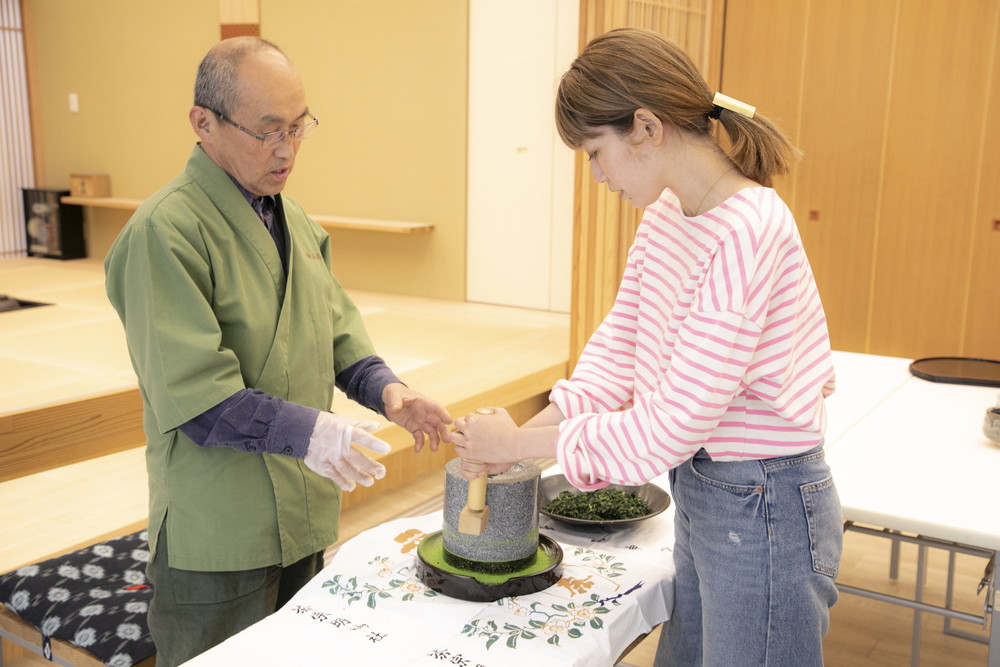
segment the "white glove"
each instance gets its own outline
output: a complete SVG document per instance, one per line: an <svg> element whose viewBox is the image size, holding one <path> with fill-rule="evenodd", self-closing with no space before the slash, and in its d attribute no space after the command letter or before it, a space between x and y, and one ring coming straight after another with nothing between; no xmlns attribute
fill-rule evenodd
<svg viewBox="0 0 1000 667"><path fill-rule="evenodd" d="M380 426L377 422L351 419L327 412L319 412L304 460L305 465L315 472L332 480L344 491L352 491L358 483L364 486L372 486L375 480L384 478L386 470L384 466L376 462L352 446L352 442L378 453L385 454L391 451L391 445L371 434Z"/></svg>

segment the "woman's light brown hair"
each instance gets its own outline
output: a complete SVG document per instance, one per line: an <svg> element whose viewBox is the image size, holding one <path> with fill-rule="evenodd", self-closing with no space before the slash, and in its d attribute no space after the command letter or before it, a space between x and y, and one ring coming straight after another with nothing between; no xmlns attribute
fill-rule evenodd
<svg viewBox="0 0 1000 667"><path fill-rule="evenodd" d="M624 28L611 31L592 40L559 81L555 108L557 129L564 143L576 149L607 125L622 135L632 129L634 111L641 107L651 110L665 124L697 136L713 134L709 115L714 109L712 92L688 55L678 46L655 32L632 28ZM787 171L800 154L774 124L757 112L752 119L724 109L719 112L718 121L730 139L727 154L744 175L765 186L773 185L773 177Z"/></svg>

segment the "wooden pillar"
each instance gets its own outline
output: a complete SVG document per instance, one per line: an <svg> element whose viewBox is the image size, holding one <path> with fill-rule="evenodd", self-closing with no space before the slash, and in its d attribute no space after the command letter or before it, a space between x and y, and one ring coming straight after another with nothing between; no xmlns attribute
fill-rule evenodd
<svg viewBox="0 0 1000 667"><path fill-rule="evenodd" d="M220 40L241 36L260 36L259 6L258 0L219 0L220 30Z"/></svg>

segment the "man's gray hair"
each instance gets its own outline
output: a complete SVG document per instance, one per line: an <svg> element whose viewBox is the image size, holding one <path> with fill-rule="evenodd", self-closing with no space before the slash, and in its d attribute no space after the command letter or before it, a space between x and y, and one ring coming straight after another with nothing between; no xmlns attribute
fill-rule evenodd
<svg viewBox="0 0 1000 667"><path fill-rule="evenodd" d="M210 49L199 65L196 77L194 92L194 105L215 110L228 117L238 104L238 68L243 59L251 54L268 50L272 50L284 55L280 48L271 42L258 37L237 37L221 41Z"/></svg>

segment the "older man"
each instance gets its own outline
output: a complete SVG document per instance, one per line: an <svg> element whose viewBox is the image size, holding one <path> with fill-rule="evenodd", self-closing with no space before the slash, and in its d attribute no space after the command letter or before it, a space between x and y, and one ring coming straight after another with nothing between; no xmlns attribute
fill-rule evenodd
<svg viewBox="0 0 1000 667"><path fill-rule="evenodd" d="M353 421L327 412L336 384L353 399L383 414L412 433L416 448L438 446L451 420L445 408L403 385L375 353L356 308L330 271L330 237L291 199L280 195L291 173L300 145L319 125L306 103L304 86L294 67L275 45L257 38L237 38L217 43L199 65L190 122L199 139L182 173L143 203L117 239L105 262L108 295L122 320L143 400L150 496L149 528L151 555L148 573L155 591L148 619L161 667L178 665L271 613L322 568L322 551L337 539L340 492L382 477L385 468L352 446L352 442L381 454L389 445L371 435L375 423Z"/></svg>

